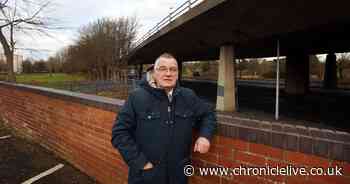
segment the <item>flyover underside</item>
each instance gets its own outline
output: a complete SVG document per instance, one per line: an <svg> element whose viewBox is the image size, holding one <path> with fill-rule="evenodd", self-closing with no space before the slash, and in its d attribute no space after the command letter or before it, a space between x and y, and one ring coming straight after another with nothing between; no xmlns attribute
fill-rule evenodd
<svg viewBox="0 0 350 184"><path fill-rule="evenodd" d="M166 32L161 32L155 35L141 47L134 50L129 59L129 64L144 63L152 63L157 56L162 52L167 51L174 53L181 61L204 60L217 60L219 57L220 46L229 43L235 45L235 49L236 57L270 57L276 55L276 42L280 39L281 47L281 54L285 55L296 50L300 50L311 54L326 53L331 51L338 52L350 51L348 44L350 40L349 32L350 30L350 12L347 10L349 1L332 1L332 3L314 0L304 1L287 1L267 0L263 1L253 0L238 1L229 0L223 2L200 14L188 20L188 16L191 16L191 11L183 15L169 25ZM201 8L201 4L197 8ZM187 20L183 22L180 20Z"/></svg>

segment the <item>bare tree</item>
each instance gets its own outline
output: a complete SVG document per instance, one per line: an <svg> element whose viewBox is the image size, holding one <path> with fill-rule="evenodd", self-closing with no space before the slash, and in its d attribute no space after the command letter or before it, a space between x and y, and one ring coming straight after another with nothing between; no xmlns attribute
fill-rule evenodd
<svg viewBox="0 0 350 184"><path fill-rule="evenodd" d="M50 73L51 76L52 74L53 73L57 73L61 71L61 63L59 59L59 57L51 57L53 56L49 57L46 61L47 68Z"/></svg>
<svg viewBox="0 0 350 184"><path fill-rule="evenodd" d="M0 73L5 72L7 68L6 61L5 61L2 59L0 59Z"/></svg>
<svg viewBox="0 0 350 184"><path fill-rule="evenodd" d="M349 67L350 63L350 54L348 53L342 53L338 55L337 64L338 76L341 81L344 77L344 69Z"/></svg>
<svg viewBox="0 0 350 184"><path fill-rule="evenodd" d="M16 82L13 65L14 59L15 46L18 40L19 39L14 38L20 33L25 34L29 34L35 32L42 34L46 34L46 30L47 30L50 23L51 19L43 15L43 11L49 7L51 1L45 0L0 0L0 42L2 46L6 59L7 63L8 81L12 82Z"/></svg>
<svg viewBox="0 0 350 184"><path fill-rule="evenodd" d="M64 70L72 70L75 72L80 72L87 73L90 79L95 80L114 80L122 78L126 78L125 72L127 69L126 57L131 49L136 35L137 25L136 18L125 18L124 17L115 19L107 18L103 18L93 22L85 26L80 29L78 41L72 46L68 47L65 63L70 63L63 66Z"/></svg>

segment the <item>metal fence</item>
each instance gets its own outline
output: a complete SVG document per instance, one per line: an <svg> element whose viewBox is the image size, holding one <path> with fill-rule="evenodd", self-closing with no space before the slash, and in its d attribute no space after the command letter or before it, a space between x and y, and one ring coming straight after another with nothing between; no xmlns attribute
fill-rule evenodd
<svg viewBox="0 0 350 184"><path fill-rule="evenodd" d="M169 15L168 15L159 22L145 34L139 39L136 41L135 46L136 46L135 49L136 49L141 46L141 44L153 35L159 32L159 31L170 23L178 17L182 15L190 10L205 0L188 0L182 4L177 8L173 11L170 12Z"/></svg>
<svg viewBox="0 0 350 184"><path fill-rule="evenodd" d="M26 84L57 89L65 90L69 91L76 92L91 94L97 94L101 92L110 91L115 91L123 89L131 90L135 88L136 88L137 84L138 84L136 80L128 80L127 82L113 81L74 81L52 82L42 82L24 83Z"/></svg>

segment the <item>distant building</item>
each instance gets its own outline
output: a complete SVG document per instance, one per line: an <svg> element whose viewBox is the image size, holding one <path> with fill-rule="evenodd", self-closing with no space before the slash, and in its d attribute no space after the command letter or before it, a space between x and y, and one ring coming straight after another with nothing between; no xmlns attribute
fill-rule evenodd
<svg viewBox="0 0 350 184"><path fill-rule="evenodd" d="M14 72L17 73L22 73L23 71L22 62L23 64L23 56L21 55L16 55L15 53L14 58L14 64L13 62ZM4 54L0 54L0 60L4 61L5 64L6 62L6 58Z"/></svg>

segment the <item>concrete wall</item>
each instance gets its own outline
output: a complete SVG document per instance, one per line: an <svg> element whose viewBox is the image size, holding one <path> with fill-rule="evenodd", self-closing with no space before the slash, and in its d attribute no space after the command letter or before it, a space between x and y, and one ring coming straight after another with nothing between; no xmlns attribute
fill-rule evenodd
<svg viewBox="0 0 350 184"><path fill-rule="evenodd" d="M0 115L7 125L53 151L59 156L64 158L82 171L95 178L102 184L126 183L127 167L118 153L112 147L110 143L110 134L113 121L123 101L119 100L48 89L23 85L14 85L0 82ZM275 182L282 183L341 183L346 184L350 183L350 133L342 132L286 123L263 121L240 117L236 114L225 115L218 114L219 123L218 130L209 153L203 155L193 154L193 162L195 167L204 166L236 167L242 164L249 166L263 166L267 164L271 167L278 165L285 166L289 164L295 166L318 167L316 166L326 167L338 165L342 167L346 176L280 176L276 177L268 176L194 176L190 178L192 184L198 183L203 184L215 184L238 183L248 184L255 183L271 183Z"/></svg>

